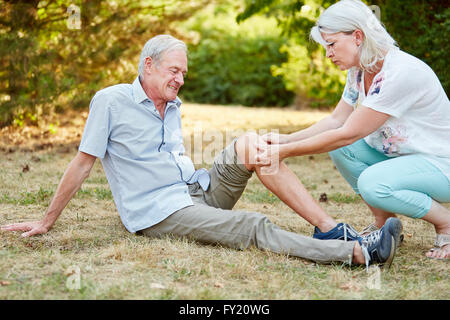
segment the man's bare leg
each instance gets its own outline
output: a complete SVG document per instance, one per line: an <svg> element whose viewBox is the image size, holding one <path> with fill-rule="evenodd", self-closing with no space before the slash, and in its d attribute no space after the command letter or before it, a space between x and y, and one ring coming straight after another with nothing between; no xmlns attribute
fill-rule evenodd
<svg viewBox="0 0 450 320"><path fill-rule="evenodd" d="M247 133L239 138L236 143L236 150L239 160L245 165L248 170L255 171L260 181L281 200L303 218L313 225L317 227L323 232L327 232L336 226L337 222L324 211L312 197L295 174L281 161L276 170L270 174L263 173L265 167L257 166L254 161L256 154L256 144L261 143L266 143L255 133Z"/></svg>

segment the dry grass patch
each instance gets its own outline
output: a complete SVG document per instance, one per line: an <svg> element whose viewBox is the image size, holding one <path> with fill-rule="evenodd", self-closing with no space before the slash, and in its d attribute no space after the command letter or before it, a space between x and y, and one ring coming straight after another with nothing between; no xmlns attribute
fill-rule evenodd
<svg viewBox="0 0 450 320"><path fill-rule="evenodd" d="M379 289L370 286L371 276L363 267L346 267L339 265L321 265L305 260L255 249L239 251L220 246L204 245L188 239L153 239L129 234L120 222L101 164L97 162L82 188L69 204L52 230L44 235L23 240L18 233L0 232L0 299L285 299L450 299L450 287L448 262L425 259L424 255L435 239L433 227L423 221L400 217L404 225L405 239L390 270L381 273ZM53 136L38 128L20 129L8 128L1 131L0 144L0 224L38 219L42 217L65 169L75 153L81 134L85 114L78 115L70 114L70 120L59 120L60 126ZM226 107L187 104L183 106L183 125L187 140L200 125L206 131L220 128L221 132L229 129L237 133L240 128L253 130L279 128L281 132L292 132L323 118L327 113L260 108ZM372 221L369 211L336 170L326 154L286 160L287 164L297 175L316 200L322 199L321 206L338 221L349 222L360 230ZM313 228L263 187L255 175L250 180L244 195L236 205L236 209L261 212L282 228L311 236ZM79 289L71 290L66 283L73 274L72 267L78 268L81 280Z"/></svg>

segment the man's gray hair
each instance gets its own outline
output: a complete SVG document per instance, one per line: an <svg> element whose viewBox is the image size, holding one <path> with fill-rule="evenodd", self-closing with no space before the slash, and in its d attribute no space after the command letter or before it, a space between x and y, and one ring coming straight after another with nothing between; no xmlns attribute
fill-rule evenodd
<svg viewBox="0 0 450 320"><path fill-rule="evenodd" d="M139 77L142 79L144 72L144 65L146 57L151 57L154 63L157 65L160 63L163 53L174 50L183 50L187 55L187 47L184 42L169 35L158 35L148 40L143 49L141 53L138 68Z"/></svg>

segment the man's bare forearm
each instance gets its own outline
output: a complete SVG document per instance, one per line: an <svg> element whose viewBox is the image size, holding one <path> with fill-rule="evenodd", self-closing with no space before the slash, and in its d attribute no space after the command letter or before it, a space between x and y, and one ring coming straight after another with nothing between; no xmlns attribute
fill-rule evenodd
<svg viewBox="0 0 450 320"><path fill-rule="evenodd" d="M58 186L54 196L50 204L42 221L45 227L49 229L56 221L67 204L73 197L80 188L83 182L88 176L96 158L92 156L79 152L71 162L65 172Z"/></svg>

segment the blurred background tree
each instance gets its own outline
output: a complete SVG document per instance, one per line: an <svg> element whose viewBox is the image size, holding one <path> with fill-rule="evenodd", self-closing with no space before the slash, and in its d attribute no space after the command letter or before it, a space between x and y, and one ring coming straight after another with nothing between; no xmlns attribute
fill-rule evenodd
<svg viewBox="0 0 450 320"><path fill-rule="evenodd" d="M80 108L86 110L94 93L105 86L132 81L136 77L138 60L143 44L155 34L169 33L185 41L189 47L189 73L180 95L186 102L275 106L294 105L298 107L333 107L340 98L346 76L326 58L322 47L309 40L309 32L322 11L337 1L331 0L119 0L112 1L84 0L52 0L44 1L0 0L0 127L14 122L19 125L36 123L40 117L48 113ZM378 5L381 10L381 19L402 49L425 61L434 69L448 95L450 87L450 76L448 72L449 56L450 9L448 1L428 0L372 0L365 3ZM69 5L79 6L80 29L69 29L68 23L73 15Z"/></svg>
<svg viewBox="0 0 450 320"><path fill-rule="evenodd" d="M450 92L450 75L448 71L450 60L450 2L447 0L410 0L406 1L386 0L381 0L372 2L380 7L382 20L387 29L398 43L401 49L415 56L424 61L434 70L441 82L448 96Z"/></svg>
<svg viewBox="0 0 450 320"><path fill-rule="evenodd" d="M231 104L249 106L285 106L291 104L294 96L293 92L287 89L282 75L276 75L271 70L272 66L281 64L287 61L287 54L279 49L288 41L287 37L280 36L281 31L278 27L275 19L259 16L251 17L239 25L236 21L236 14L241 8L243 2L232 0L218 3L212 3L187 21L179 24L180 29L189 31L192 37L189 47L189 72L181 93L183 99L202 103L221 104Z"/></svg>
<svg viewBox="0 0 450 320"><path fill-rule="evenodd" d="M339 100L345 84L346 75L335 66L325 56L323 48L309 40L309 33L323 9L336 1L318 0L245 0L246 6L237 16L237 21L242 22L256 15L261 15L275 19L282 35L288 39L281 49L287 56L287 61L272 67L272 74L283 77L287 89L296 95L295 104L296 108L313 107L331 107Z"/></svg>
<svg viewBox="0 0 450 320"><path fill-rule="evenodd" d="M8 124L14 120L29 123L35 122L41 115L54 110L61 112L66 108L87 108L92 95L102 87L122 82L132 82L136 74L140 50L148 39L157 34L168 33L181 37L171 26L171 22L187 19L210 1L204 0L180 1L168 0L133 1L129 0L104 1L92 0L5 1L1 0L0 8L0 126ZM74 12L68 9L71 4L79 7L80 29L69 29L68 25Z"/></svg>
<svg viewBox="0 0 450 320"><path fill-rule="evenodd" d="M297 93L297 105L320 106L334 106L340 98L346 77L325 58L324 49L308 40L310 30L322 11L337 1L329 0L245 0L245 8L237 17L237 21L244 21L256 15L263 15L267 17L275 17L283 33L288 35L291 42L282 48L288 55L288 61L275 69L275 75L282 75L286 82L287 88ZM398 43L401 49L426 62L436 73L448 95L450 91L450 76L448 72L450 41L450 2L446 0L409 0L405 1L391 0L373 0L364 2L369 5L377 5L381 12L381 20L388 31Z"/></svg>

